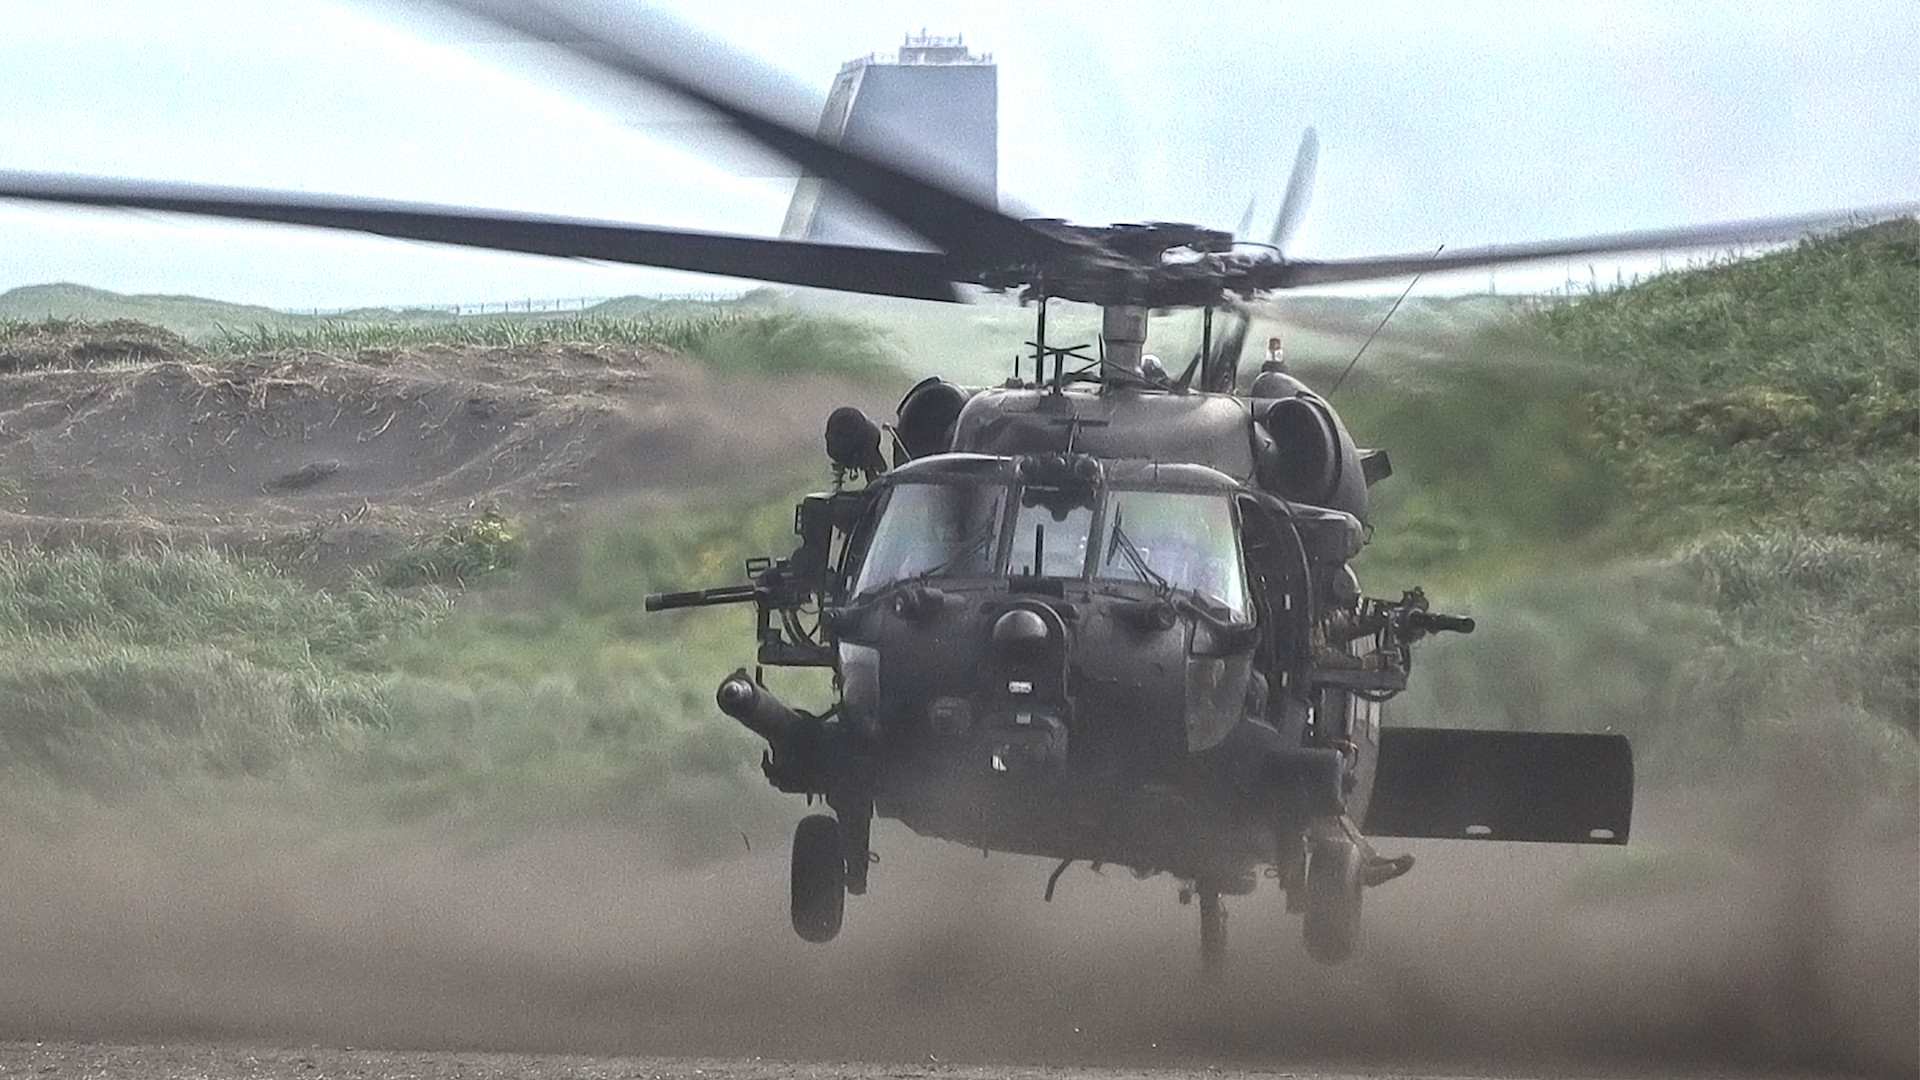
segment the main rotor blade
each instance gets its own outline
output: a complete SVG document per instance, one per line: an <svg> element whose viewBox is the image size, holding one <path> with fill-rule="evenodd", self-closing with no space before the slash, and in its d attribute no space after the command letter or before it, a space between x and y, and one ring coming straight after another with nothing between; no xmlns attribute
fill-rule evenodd
<svg viewBox="0 0 1920 1080"><path fill-rule="evenodd" d="M1289 260L1280 266L1268 288L1286 288L1402 277L1417 274L1610 253L1649 252L1790 241L1819 232L1920 213L1920 203L1904 203L1850 211L1761 219L1702 226L1638 231L1581 238L1450 250L1440 254L1415 254L1330 260Z"/></svg>
<svg viewBox="0 0 1920 1080"><path fill-rule="evenodd" d="M870 294L947 301L957 300L946 258L936 253L878 249L727 234L647 227L622 223L366 199L185 184L149 183L78 176L0 171L0 197L61 204L170 212L229 219L309 226L503 251L631 264Z"/></svg>
<svg viewBox="0 0 1920 1080"><path fill-rule="evenodd" d="M644 7L563 5L544 0L425 0L546 44L619 75L668 90L720 115L750 139L853 194L948 254L957 270L986 270L1033 264L1070 255L1080 249L1058 237L1044 234L933 179L826 141L772 116L771 111L722 88L727 83L748 82L763 88L778 84L759 63Z"/></svg>
<svg viewBox="0 0 1920 1080"><path fill-rule="evenodd" d="M1281 208L1269 241L1274 248L1283 252L1304 219L1311 199L1317 166L1319 144L1316 130L1308 126L1303 134Z"/></svg>
<svg viewBox="0 0 1920 1080"><path fill-rule="evenodd" d="M1234 232L1235 238L1243 238L1251 231L1257 208L1258 194L1250 198L1242 217Z"/></svg>

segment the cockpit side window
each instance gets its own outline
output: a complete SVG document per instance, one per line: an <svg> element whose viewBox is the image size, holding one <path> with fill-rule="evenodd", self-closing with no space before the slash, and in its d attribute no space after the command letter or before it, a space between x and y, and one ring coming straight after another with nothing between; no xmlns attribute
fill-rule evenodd
<svg viewBox="0 0 1920 1080"><path fill-rule="evenodd" d="M1177 590L1195 592L1231 612L1234 618L1245 618L1248 609L1245 576L1231 504L1224 496L1187 492L1114 491L1110 496L1097 561L1096 577L1108 579L1145 581Z"/></svg>
<svg viewBox="0 0 1920 1080"><path fill-rule="evenodd" d="M900 484L888 492L854 586L856 596L897 581L920 577L982 576L992 572L998 552L999 529L1007 494L1005 483L957 480L948 482Z"/></svg>

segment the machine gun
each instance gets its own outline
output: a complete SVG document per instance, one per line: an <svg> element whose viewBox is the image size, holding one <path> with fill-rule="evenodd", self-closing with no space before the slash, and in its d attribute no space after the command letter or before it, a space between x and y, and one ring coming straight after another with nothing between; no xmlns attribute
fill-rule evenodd
<svg viewBox="0 0 1920 1080"><path fill-rule="evenodd" d="M714 606L747 602L756 599L757 589L754 584L725 586L687 591L649 594L645 597L644 609L649 612L708 606Z"/></svg>
<svg viewBox="0 0 1920 1080"><path fill-rule="evenodd" d="M1397 602L1368 598L1355 610L1334 613L1317 629L1311 678L1316 682L1341 687L1367 700L1385 701L1405 688L1412 663L1412 646L1425 637L1442 632L1471 633L1476 628L1473 618L1431 612L1424 590L1416 587L1404 593ZM1371 638L1371 648L1357 653L1348 649L1349 643Z"/></svg>
<svg viewBox="0 0 1920 1080"><path fill-rule="evenodd" d="M836 598L835 555L867 501L863 490L808 494L796 506L793 529L800 542L788 557L776 559L760 557L745 562L746 584L646 595L644 605L647 612L753 602L756 606L757 662L775 666L830 667L833 663L833 647L821 639L819 613Z"/></svg>
<svg viewBox="0 0 1920 1080"><path fill-rule="evenodd" d="M1380 627L1384 638L1404 647L1409 646L1424 637L1441 632L1471 633L1475 628L1475 622L1471 617L1455 616L1431 612L1424 590L1417 587L1407 591L1398 602L1368 601L1368 611Z"/></svg>
<svg viewBox="0 0 1920 1080"><path fill-rule="evenodd" d="M794 561L805 553L804 545L794 556L776 560L762 557L746 560L745 571L751 583L646 595L643 607L649 612L752 602L756 605L756 633L758 663L779 666L832 666L833 648L820 640L818 633L822 581L804 572Z"/></svg>

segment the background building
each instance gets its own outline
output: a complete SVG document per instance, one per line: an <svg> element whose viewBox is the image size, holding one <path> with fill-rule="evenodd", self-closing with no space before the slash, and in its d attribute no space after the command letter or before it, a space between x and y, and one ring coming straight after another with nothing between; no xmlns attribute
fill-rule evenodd
<svg viewBox="0 0 1920 1080"><path fill-rule="evenodd" d="M934 177L990 205L998 205L997 69L990 54L971 54L961 37L930 36L924 32L906 36L897 54L872 54L846 62L834 80L818 129L819 137ZM782 229L783 237L847 243L900 243L906 240L895 226L874 216L858 200L810 175L799 180Z"/></svg>

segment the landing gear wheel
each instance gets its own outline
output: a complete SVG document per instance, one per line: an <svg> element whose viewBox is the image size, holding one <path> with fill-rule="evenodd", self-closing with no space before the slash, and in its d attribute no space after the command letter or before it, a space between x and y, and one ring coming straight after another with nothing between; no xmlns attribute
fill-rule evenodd
<svg viewBox="0 0 1920 1080"><path fill-rule="evenodd" d="M796 827L791 854L791 916L794 929L802 939L817 943L829 942L837 935L842 925L846 893L845 866L839 824L833 816L818 814L803 818Z"/></svg>
<svg viewBox="0 0 1920 1080"><path fill-rule="evenodd" d="M1226 958L1226 914L1219 891L1203 889L1199 891L1201 930L1200 945L1202 969L1207 976L1218 976L1224 969Z"/></svg>
<svg viewBox="0 0 1920 1080"><path fill-rule="evenodd" d="M1360 876L1362 858L1357 845L1347 840L1319 840L1313 844L1309 858L1304 891L1304 937L1309 956L1323 964L1337 964L1351 957L1357 943L1360 922L1362 886Z"/></svg>

